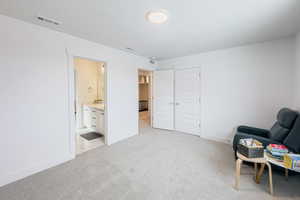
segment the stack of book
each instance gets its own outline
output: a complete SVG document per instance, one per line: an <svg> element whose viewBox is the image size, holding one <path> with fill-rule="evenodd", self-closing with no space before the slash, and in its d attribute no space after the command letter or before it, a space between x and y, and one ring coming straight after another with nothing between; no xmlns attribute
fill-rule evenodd
<svg viewBox="0 0 300 200"><path fill-rule="evenodd" d="M284 163L285 167L289 168L290 169L296 170L300 170L300 155L298 154L286 154L284 157Z"/></svg>
<svg viewBox="0 0 300 200"><path fill-rule="evenodd" d="M288 153L288 151L287 147L283 145L273 144L269 144L266 149L266 152L268 156L279 161L283 161L284 159L284 155Z"/></svg>

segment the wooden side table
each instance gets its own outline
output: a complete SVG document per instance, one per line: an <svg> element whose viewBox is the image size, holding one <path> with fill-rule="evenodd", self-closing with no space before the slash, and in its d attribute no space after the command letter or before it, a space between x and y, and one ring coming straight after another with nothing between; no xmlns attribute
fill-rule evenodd
<svg viewBox="0 0 300 200"><path fill-rule="evenodd" d="M272 173L272 169L270 164L266 158L248 158L237 152L237 157L238 159L236 161L236 180L235 187L238 191L240 182L240 176L241 166L244 160L246 162L250 162L254 163L255 169L254 176L256 183L260 183L260 179L264 170L265 165L267 165L269 173L269 184L270 194L273 195L273 190ZM261 164L261 167L257 173L257 164Z"/></svg>

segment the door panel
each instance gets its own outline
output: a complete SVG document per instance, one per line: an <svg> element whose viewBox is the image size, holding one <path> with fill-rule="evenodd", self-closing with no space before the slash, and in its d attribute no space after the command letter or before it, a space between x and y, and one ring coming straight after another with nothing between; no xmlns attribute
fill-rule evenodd
<svg viewBox="0 0 300 200"><path fill-rule="evenodd" d="M168 70L164 71L155 71L153 75L153 127L156 128L166 129L173 130L174 128L174 72L171 70Z"/></svg>
<svg viewBox="0 0 300 200"><path fill-rule="evenodd" d="M200 69L187 69L185 70L179 70L175 71L175 130L192 134L200 135Z"/></svg>

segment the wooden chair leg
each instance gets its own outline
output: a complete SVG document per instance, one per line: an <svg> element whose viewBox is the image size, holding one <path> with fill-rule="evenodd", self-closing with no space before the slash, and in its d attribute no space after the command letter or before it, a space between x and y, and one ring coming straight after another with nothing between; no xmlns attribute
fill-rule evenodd
<svg viewBox="0 0 300 200"><path fill-rule="evenodd" d="M273 195L273 188L272 173L272 169L270 164L268 163L265 164L268 166L269 176L269 182L270 194Z"/></svg>
<svg viewBox="0 0 300 200"><path fill-rule="evenodd" d="M241 159L237 159L236 162L236 173L235 188L238 190L239 189L240 177L241 166L243 161Z"/></svg>
<svg viewBox="0 0 300 200"><path fill-rule="evenodd" d="M256 183L259 184L260 182L261 177L263 173L265 165L265 163L262 163L260 168L256 176Z"/></svg>

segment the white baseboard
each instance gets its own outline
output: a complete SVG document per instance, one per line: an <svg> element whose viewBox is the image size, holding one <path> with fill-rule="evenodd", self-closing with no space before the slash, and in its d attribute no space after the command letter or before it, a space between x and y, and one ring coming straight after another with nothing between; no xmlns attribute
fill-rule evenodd
<svg viewBox="0 0 300 200"><path fill-rule="evenodd" d="M223 143L227 144L231 144L231 140L226 138L217 137L213 136L209 136L203 135L205 136L200 136L205 139L214 141Z"/></svg>
<svg viewBox="0 0 300 200"><path fill-rule="evenodd" d="M138 133L132 133L134 134L130 134L125 137L119 138L112 141L108 141L108 144L106 144L110 146L111 145L119 142L127 139L132 137L136 135L138 135Z"/></svg>
<svg viewBox="0 0 300 200"><path fill-rule="evenodd" d="M75 158L71 155L69 155L56 160L49 161L38 163L40 164L33 165L30 167L24 168L16 172L13 172L5 175L0 178L0 187L24 178L37 173L53 167L68 161L73 159Z"/></svg>

